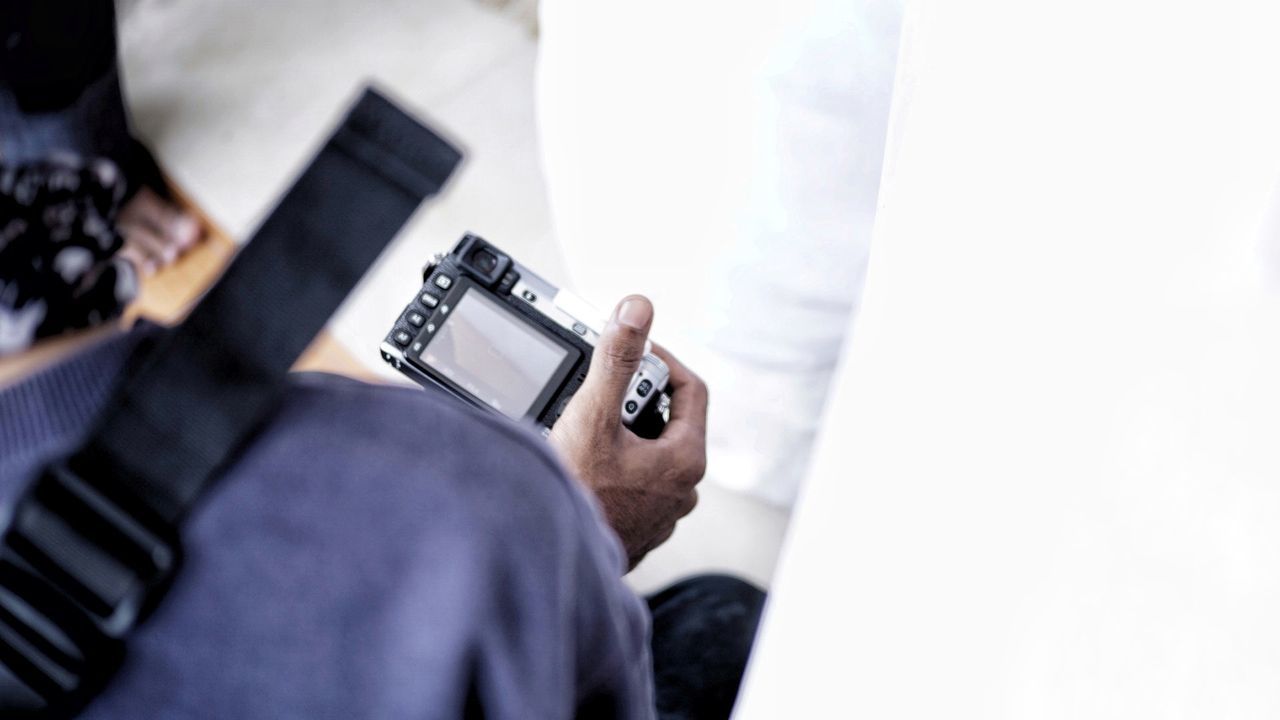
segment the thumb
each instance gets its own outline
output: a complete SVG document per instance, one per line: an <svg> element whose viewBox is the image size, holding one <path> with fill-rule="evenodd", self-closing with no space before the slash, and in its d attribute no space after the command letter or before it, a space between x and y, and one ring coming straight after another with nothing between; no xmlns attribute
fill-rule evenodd
<svg viewBox="0 0 1280 720"><path fill-rule="evenodd" d="M631 379L638 368L645 352L645 345L653 316L653 307L647 298L636 294L625 298L618 304L594 351L584 389L588 392L597 410L617 419L621 411L621 405Z"/></svg>

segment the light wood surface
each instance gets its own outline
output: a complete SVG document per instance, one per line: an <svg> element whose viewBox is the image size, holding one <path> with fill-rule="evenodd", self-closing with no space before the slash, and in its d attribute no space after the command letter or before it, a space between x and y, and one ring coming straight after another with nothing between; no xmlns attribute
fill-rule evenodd
<svg viewBox="0 0 1280 720"><path fill-rule="evenodd" d="M126 310L123 321L126 328L141 317L171 326L182 320L220 276L237 251L237 244L178 189L175 194L181 204L198 216L205 230L204 238L172 265L143 280L138 297ZM0 358L0 387L10 384L101 338L120 325L113 324L42 341L26 352L9 357ZM327 330L322 330L294 366L294 371L326 371L372 382L379 379L331 336Z"/></svg>

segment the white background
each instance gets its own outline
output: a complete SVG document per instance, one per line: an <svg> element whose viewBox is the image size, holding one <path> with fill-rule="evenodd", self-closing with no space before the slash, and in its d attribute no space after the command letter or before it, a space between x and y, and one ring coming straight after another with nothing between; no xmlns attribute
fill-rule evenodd
<svg viewBox="0 0 1280 720"><path fill-rule="evenodd" d="M739 709L738 718L1280 718L1280 285L1275 282L1280 234L1260 240L1257 223L1278 167L1277 26L1272 8L1218 3L1085 1L1068 3L920 3L904 39L890 145L863 309L831 399L826 425L783 557L764 634Z"/></svg>

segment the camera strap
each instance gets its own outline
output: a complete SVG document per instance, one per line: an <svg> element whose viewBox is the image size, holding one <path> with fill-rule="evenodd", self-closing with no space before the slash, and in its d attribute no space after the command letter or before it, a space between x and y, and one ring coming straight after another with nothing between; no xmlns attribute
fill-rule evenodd
<svg viewBox="0 0 1280 720"><path fill-rule="evenodd" d="M457 150L374 91L368 89L213 288L181 325L140 346L117 390L87 440L77 451L45 468L16 503L0 540L0 717L71 717L100 691L121 664L126 637L157 604L173 580L181 562L180 524L203 494L279 406L289 368L385 246L424 199L438 192L462 158Z"/></svg>

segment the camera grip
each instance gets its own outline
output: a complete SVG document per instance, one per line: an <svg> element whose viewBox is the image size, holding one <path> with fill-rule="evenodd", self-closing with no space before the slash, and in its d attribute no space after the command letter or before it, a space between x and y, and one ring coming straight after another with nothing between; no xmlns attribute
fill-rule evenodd
<svg viewBox="0 0 1280 720"><path fill-rule="evenodd" d="M670 404L670 390L662 393L642 409L628 428L639 437L647 439L655 439L660 436L667 422L667 410Z"/></svg>

